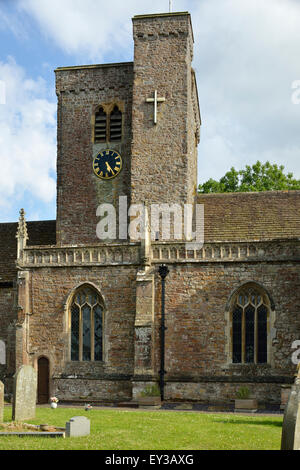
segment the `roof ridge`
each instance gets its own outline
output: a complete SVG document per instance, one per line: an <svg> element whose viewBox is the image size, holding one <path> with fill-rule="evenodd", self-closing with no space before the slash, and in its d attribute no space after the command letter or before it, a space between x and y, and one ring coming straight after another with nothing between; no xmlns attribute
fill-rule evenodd
<svg viewBox="0 0 300 470"><path fill-rule="evenodd" d="M284 194L300 194L300 190L296 189L296 190L289 189L291 190L277 190L257 191L251 191L239 192L241 191L233 192L218 192L212 193L214 192L208 193L197 193L197 197L208 196L230 196L247 195L272 194L274 195L279 193Z"/></svg>

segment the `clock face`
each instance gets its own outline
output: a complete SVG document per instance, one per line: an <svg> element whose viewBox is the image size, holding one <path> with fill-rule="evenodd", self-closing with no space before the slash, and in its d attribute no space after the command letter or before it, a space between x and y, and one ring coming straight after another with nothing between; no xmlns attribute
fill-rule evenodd
<svg viewBox="0 0 300 470"><path fill-rule="evenodd" d="M93 169L96 176L104 180L111 179L117 176L120 172L122 168L122 160L120 155L116 150L106 149L98 154L93 161Z"/></svg>

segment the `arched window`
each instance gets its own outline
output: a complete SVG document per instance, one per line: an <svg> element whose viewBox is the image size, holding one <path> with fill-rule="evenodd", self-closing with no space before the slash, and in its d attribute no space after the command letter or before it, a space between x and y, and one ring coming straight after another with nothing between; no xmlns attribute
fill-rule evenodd
<svg viewBox="0 0 300 470"><path fill-rule="evenodd" d="M255 363L259 364L268 362L268 325L270 317L270 302L268 296L260 287L251 284L242 287L234 296L232 300L231 316L232 324L232 363Z"/></svg>
<svg viewBox="0 0 300 470"><path fill-rule="evenodd" d="M102 347L103 325L103 302L96 290L89 286L83 286L76 291L73 297L70 308L71 325L70 329L71 337L71 361L102 361L103 354Z"/></svg>
<svg viewBox="0 0 300 470"><path fill-rule="evenodd" d="M101 142L105 142L107 139L107 115L103 108L101 106L98 111L95 114L95 119L94 138L94 142L96 143Z"/></svg>
<svg viewBox="0 0 300 470"><path fill-rule="evenodd" d="M110 141L120 141L122 137L122 114L118 107L114 106L113 110L110 115Z"/></svg>

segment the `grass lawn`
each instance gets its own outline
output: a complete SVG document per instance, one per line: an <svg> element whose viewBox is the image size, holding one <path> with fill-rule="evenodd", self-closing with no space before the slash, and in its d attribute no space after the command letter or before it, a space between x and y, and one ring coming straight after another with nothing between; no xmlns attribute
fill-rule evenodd
<svg viewBox="0 0 300 470"><path fill-rule="evenodd" d="M118 450L279 450L281 440L282 416L251 416L232 414L188 412L102 409L93 409L87 412L83 409L59 407L55 409L38 407L36 411L36 418L25 422L33 424L45 424L62 427L72 416L85 415L91 420L91 432L90 436L75 438L57 438L0 436L0 450ZM4 422L11 421L11 407L4 407Z"/></svg>

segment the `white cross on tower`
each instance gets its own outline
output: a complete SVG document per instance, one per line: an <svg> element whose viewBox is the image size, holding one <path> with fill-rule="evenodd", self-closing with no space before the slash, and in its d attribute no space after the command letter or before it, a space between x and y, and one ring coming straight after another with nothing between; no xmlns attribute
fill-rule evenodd
<svg viewBox="0 0 300 470"><path fill-rule="evenodd" d="M166 101L164 97L159 98L157 95L157 90L155 90L154 93L154 98L148 98L147 97L146 102L154 103L154 124L157 124L157 109L158 103Z"/></svg>

